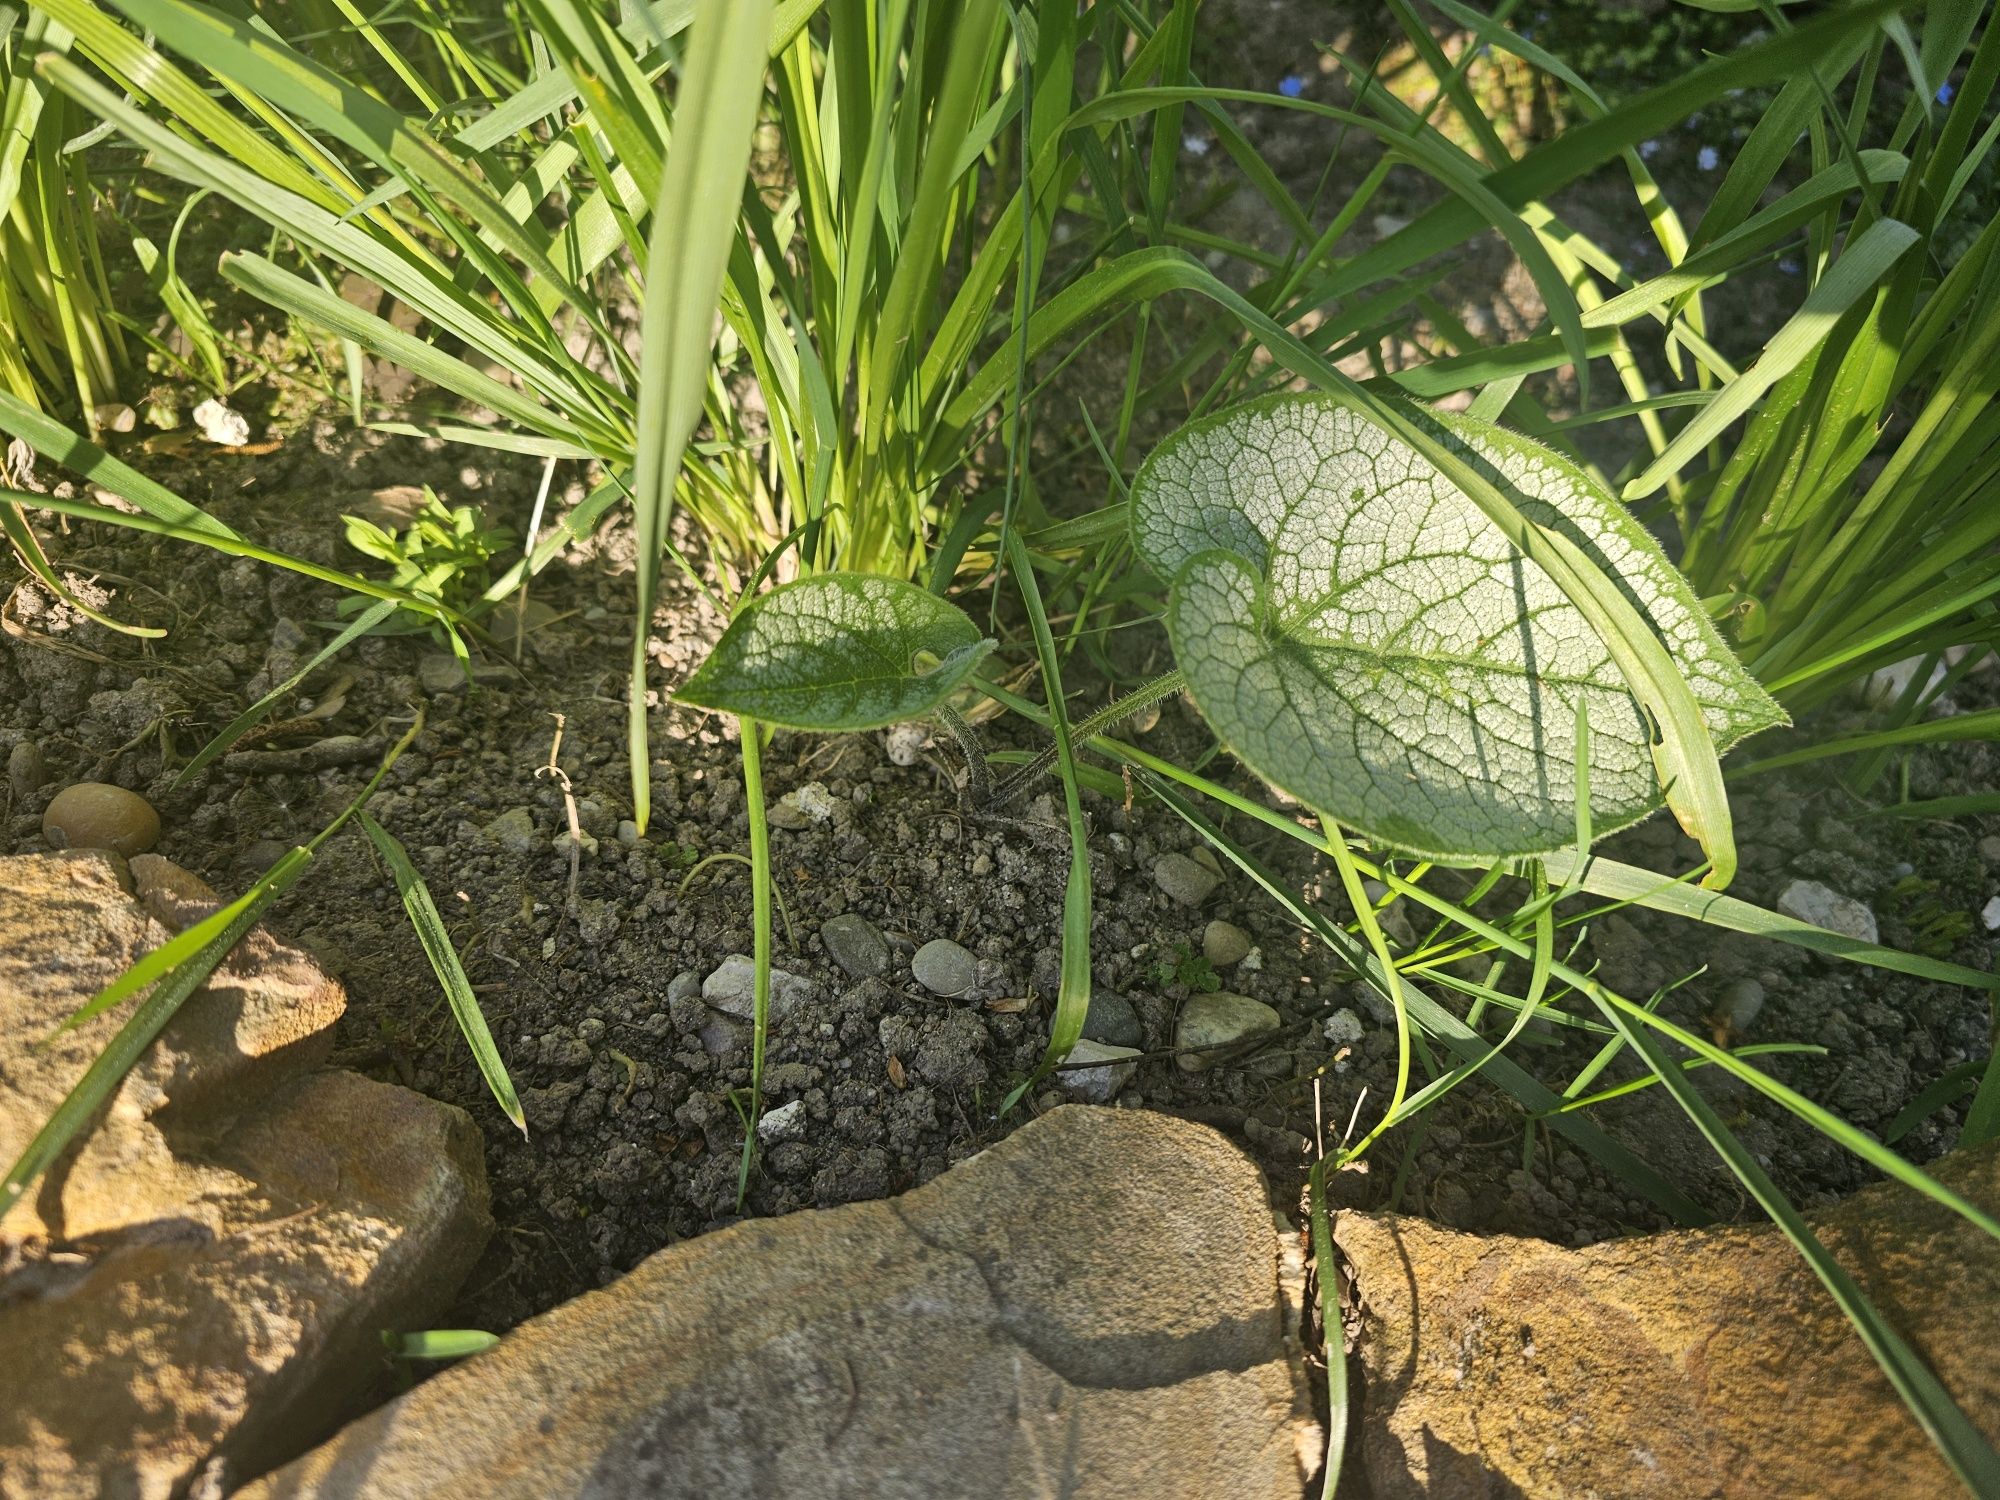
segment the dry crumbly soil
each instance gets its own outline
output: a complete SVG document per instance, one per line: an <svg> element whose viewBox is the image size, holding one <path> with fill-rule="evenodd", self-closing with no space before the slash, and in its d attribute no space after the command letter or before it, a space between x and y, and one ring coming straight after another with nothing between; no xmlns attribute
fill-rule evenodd
<svg viewBox="0 0 2000 1500"><path fill-rule="evenodd" d="M245 702L294 668L334 617L337 592L246 562L87 524L50 540L66 571L110 593L113 610L172 628L166 642L144 645L75 619L21 582L0 641L0 752L31 742L47 763L46 786L0 792L0 853L40 847L40 811L63 783L107 778L150 795L166 822L160 851L228 890L240 890L283 849L310 836L357 790L419 702L428 722L371 806L431 885L528 1111L525 1142L488 1097L385 874L358 830L333 840L275 920L343 979L351 993L336 1060L465 1106L485 1130L498 1231L450 1322L499 1329L625 1271L656 1248L735 1219L742 1123L729 1095L749 1081L748 1037L700 1001L699 981L749 944L747 872L728 856L747 850L747 817L731 725L669 704L653 712L655 817L648 836L630 843L622 700L630 535L617 526L537 580L523 659L489 652L471 692L442 672L438 646L422 635L369 640L306 683L305 702L352 672L343 708L273 747L260 734L178 790L174 770ZM836 809L824 825L775 830L778 966L808 986L770 1039L766 1107L804 1101L804 1132L765 1150L742 1212L755 1216L887 1195L929 1179L1054 1101L1050 1090L1001 1119L996 1107L1043 1051L1056 972L1066 842L1047 802L1002 820L963 809L946 749L901 767L876 735L781 736L765 759L771 799L817 780ZM1090 795L1097 986L1128 998L1145 1050L1166 1054L1188 987L1169 970L1216 916L1236 922L1258 942L1262 967L1230 969L1222 983L1276 1007L1285 1027L1262 1057L1189 1075L1169 1055L1146 1059L1120 1103L1175 1111L1223 1128L1265 1164L1281 1204L1295 1206L1317 1116L1328 1139L1383 1106L1394 1074L1394 1031L1354 993L1342 968L1239 873L1197 910L1175 904L1152 876L1155 859L1197 841L1165 808ZM1985 1048L1986 1008L1978 995L1631 911L1591 921L1583 959L1639 997L1707 965L1661 1009L1700 1028L1726 982L1755 978L1769 996L1745 1039L1812 1041L1826 1056L1767 1059L1775 1074L1877 1134L1924 1083ZM1938 915L1975 913L1997 887L1974 824L1874 820L1831 782L1768 776L1741 784L1742 896L1769 905L1789 878L1809 875L1876 907L1886 941L1989 965L1983 929L1940 944ZM1540 1132L1524 1169L1522 1116L1476 1083L1377 1148L1374 1171L1343 1178L1344 1199L1401 1205L1449 1224L1583 1242L1663 1223L1658 1211L1562 1140ZM334 517L382 484L430 481L447 497L518 516L531 500L535 469L359 440L324 422L268 455L168 463L160 476L241 529L320 562L349 564ZM1711 1070L1697 1075L1786 1188L1810 1205L1831 1200L1869 1177L1851 1158ZM1694 1132L1651 1090L1597 1111L1598 1120L1720 1215L1747 1208ZM695 664L719 624L695 589L669 573L654 635L655 682L667 688ZM894 949L886 976L856 982L829 958L818 932L844 911L868 917ZM980 960L975 999L941 1000L911 979L912 950L937 936L958 940ZM1911 797L1992 784L1993 751L1976 745L1914 755ZM1290 840L1251 826L1247 845L1293 886L1341 914L1337 879ZM544 769L557 712L567 719L560 757L590 836L572 909L562 793ZM1558 1087L1589 1059L1597 1038L1529 1032L1520 1057ZM1658 818L1616 841L1609 853L1664 869L1687 868L1692 847ZM1206 748L1199 722L1172 703L1143 742L1184 758ZM1957 1117L1948 1109L1902 1143L1920 1161L1949 1146ZM1350 1057L1335 1059L1322 1027L1343 1006L1366 1022Z"/></svg>

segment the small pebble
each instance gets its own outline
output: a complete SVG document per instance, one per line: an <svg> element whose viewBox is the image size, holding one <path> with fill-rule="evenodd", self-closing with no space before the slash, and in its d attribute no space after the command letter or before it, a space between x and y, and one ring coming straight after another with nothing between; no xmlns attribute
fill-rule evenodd
<svg viewBox="0 0 2000 1500"><path fill-rule="evenodd" d="M887 942L872 924L857 913L846 913L829 919L821 928L821 937L829 954L839 966L855 979L876 978L887 972L891 956Z"/></svg>
<svg viewBox="0 0 2000 1500"><path fill-rule="evenodd" d="M745 1021L754 1021L754 961L746 955L732 954L703 981L701 995L709 1006ZM817 996L818 987L810 980L773 967L771 974L768 1019L773 1025L782 1020L799 1004L808 1003Z"/></svg>
<svg viewBox="0 0 2000 1500"><path fill-rule="evenodd" d="M616 828L616 839L622 846L635 847L641 842L642 836L636 822L629 820L620 820Z"/></svg>
<svg viewBox="0 0 2000 1500"><path fill-rule="evenodd" d="M803 1139L806 1133L807 1125L805 1100L799 1099L770 1110L762 1115L758 1122L757 1132L760 1140L766 1144Z"/></svg>
<svg viewBox="0 0 2000 1500"><path fill-rule="evenodd" d="M787 820L779 825L796 829L825 825L834 814L835 801L823 783L814 781L784 795L773 810L772 822L777 823L779 813L789 814Z"/></svg>
<svg viewBox="0 0 2000 1500"><path fill-rule="evenodd" d="M17 796L24 796L40 788L47 779L45 759L38 745L31 741L24 740L15 745L8 758L7 771L9 780Z"/></svg>
<svg viewBox="0 0 2000 1500"><path fill-rule="evenodd" d="M1875 914L1864 904L1815 881L1794 879L1781 893L1776 903L1778 912L1796 920L1871 944L1879 943L1879 931Z"/></svg>
<svg viewBox="0 0 2000 1500"><path fill-rule="evenodd" d="M1066 1061L1071 1064L1094 1063L1101 1065L1087 1068L1066 1068L1055 1073L1055 1082L1064 1095L1079 1102L1102 1105L1110 1103L1136 1072L1138 1052L1135 1048L1106 1044L1086 1038L1076 1044Z"/></svg>
<svg viewBox="0 0 2000 1500"><path fill-rule="evenodd" d="M535 827L532 813L527 807L515 807L502 813L486 825L483 831L486 837L508 852L518 855L526 855L534 852L540 842Z"/></svg>
<svg viewBox="0 0 2000 1500"><path fill-rule="evenodd" d="M196 406L192 413L192 420L203 438L212 443L225 447L242 447L250 443L251 431L247 418L214 398L209 398Z"/></svg>
<svg viewBox="0 0 2000 1500"><path fill-rule="evenodd" d="M1988 931L2000 931L2000 896L1996 896L1988 901L1982 911L1982 919Z"/></svg>
<svg viewBox="0 0 2000 1500"><path fill-rule="evenodd" d="M1181 1050L1177 1060L1183 1071L1202 1072L1223 1059L1230 1048L1252 1038L1280 1029L1281 1017L1270 1005L1225 990L1193 995L1182 1008L1175 1032L1176 1047Z"/></svg>
<svg viewBox="0 0 2000 1500"><path fill-rule="evenodd" d="M1134 1007L1126 997L1111 990L1094 987L1089 999L1081 1034L1087 1040L1117 1048L1138 1048L1143 1044L1144 1036L1142 1025Z"/></svg>
<svg viewBox="0 0 2000 1500"><path fill-rule="evenodd" d="M1349 1008L1342 1008L1335 1011L1323 1024L1322 1030L1326 1040L1337 1047L1357 1045L1365 1035L1365 1027L1357 1013Z"/></svg>
<svg viewBox="0 0 2000 1500"><path fill-rule="evenodd" d="M977 983L977 963L972 954L955 942L941 938L932 940L919 948L912 961L912 973L918 982L933 993L947 998L963 996Z"/></svg>
<svg viewBox="0 0 2000 1500"><path fill-rule="evenodd" d="M892 764L905 767L915 766L922 761L924 749L929 740L923 725L915 723L905 723L893 726L887 731L886 742L887 755Z"/></svg>
<svg viewBox="0 0 2000 1500"><path fill-rule="evenodd" d="M69 786L55 796L46 809L42 822L44 838L52 848L104 848L126 857L150 850L160 837L161 825L157 812L142 796L113 785L86 781Z"/></svg>
<svg viewBox="0 0 2000 1500"><path fill-rule="evenodd" d="M1725 986L1718 997L1717 1015L1736 1031L1747 1031L1761 1013L1766 999L1766 988L1754 978L1737 979Z"/></svg>
<svg viewBox="0 0 2000 1500"><path fill-rule="evenodd" d="M1234 966L1252 951L1253 945L1249 936L1240 928L1231 923L1218 919L1208 924L1203 937L1203 954L1212 968L1219 970Z"/></svg>
<svg viewBox="0 0 2000 1500"><path fill-rule="evenodd" d="M2000 865L2000 834L1981 838L1977 847L1982 860L1989 864Z"/></svg>
<svg viewBox="0 0 2000 1500"><path fill-rule="evenodd" d="M1179 852L1171 852L1161 856L1154 864L1153 871L1155 882L1171 899L1183 905L1198 906L1212 894L1221 882L1221 875Z"/></svg>

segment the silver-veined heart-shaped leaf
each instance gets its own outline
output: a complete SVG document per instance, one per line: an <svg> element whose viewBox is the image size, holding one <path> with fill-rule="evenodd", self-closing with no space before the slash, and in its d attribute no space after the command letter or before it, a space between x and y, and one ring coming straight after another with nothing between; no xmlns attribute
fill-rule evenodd
<svg viewBox="0 0 2000 1500"><path fill-rule="evenodd" d="M1633 822L1661 803L1645 718L1610 652L1559 587L1423 456L1334 397L1316 393L1261 400L1186 426L1154 450L1132 485L1134 547L1172 589L1166 624L1191 697L1229 749L1273 785L1385 842L1436 858L1464 859L1544 852L1574 842L1576 715L1588 710L1592 826L1604 833ZM1533 524L1561 534L1598 564L1659 635L1686 679L1719 750L1785 718L1720 639L1690 588L1645 529L1580 469L1537 443L1478 419L1428 412L1425 423L1486 474Z"/></svg>
<svg viewBox="0 0 2000 1500"><path fill-rule="evenodd" d="M875 575L831 572L784 585L756 598L739 612L708 657L676 695L680 701L798 729L830 731L866 730L922 715L937 706L993 647L960 609L913 583Z"/></svg>

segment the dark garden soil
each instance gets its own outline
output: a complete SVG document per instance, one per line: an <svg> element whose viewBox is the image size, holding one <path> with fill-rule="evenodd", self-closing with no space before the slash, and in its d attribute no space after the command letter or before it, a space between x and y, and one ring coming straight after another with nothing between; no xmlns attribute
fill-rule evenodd
<svg viewBox="0 0 2000 1500"><path fill-rule="evenodd" d="M750 944L747 873L739 862L693 863L747 850L747 816L731 724L669 705L653 713L655 826L633 840L623 742L624 621L632 586L628 533L615 528L538 579L518 670L507 650L487 653L469 692L428 637L372 639L307 682L302 707L352 673L341 709L272 747L259 735L178 791L172 775L206 737L322 640L338 594L251 563L88 524L50 540L65 569L110 594L110 608L173 631L149 646L74 619L25 581L14 589L0 646L0 747L37 746L50 779L39 791L0 790L0 852L41 847L41 808L63 783L105 778L145 792L164 814L162 852L232 892L339 810L419 703L428 723L372 805L432 886L528 1110L525 1142L488 1097L381 866L358 831L334 840L276 920L349 986L336 1061L460 1104L485 1128L498 1234L449 1322L501 1329L735 1216L742 1123L729 1095L748 1081L748 1036L701 1002L699 982ZM804 1132L764 1151L743 1212L763 1216L889 1194L927 1180L1056 1101L1052 1089L1001 1119L995 1108L1043 1050L1057 965L1065 839L1047 801L1000 820L963 811L946 750L900 766L875 735L781 737L766 758L770 798L819 782L824 824L779 808L773 846L783 909L776 963L810 988L772 1032L766 1107L804 1101ZM1295 1209L1318 1118L1328 1139L1384 1105L1393 1074L1394 1032L1358 998L1337 961L1237 874L1198 909L1176 904L1151 873L1158 855L1198 842L1169 810L1091 794L1095 975L1103 1008L1091 1029L1166 1055L1209 919L1234 921L1259 947L1221 983L1276 1007L1285 1028L1262 1055L1193 1075L1167 1055L1147 1059L1118 1103L1181 1112L1224 1129L1269 1169L1280 1205ZM1592 921L1584 954L1614 986L1639 997L1707 965L1661 1009L1700 1029L1743 979L1766 995L1742 1037L1822 1044L1826 1056L1767 1058L1772 1072L1875 1133L1930 1079L1985 1049L1987 1011L1979 995L1633 911ZM1886 942L1988 966L1992 947L1975 915L2000 882L1977 845L2000 821L1913 824L1875 817L1830 781L1773 775L1742 782L1736 796L1745 868L1734 893L1768 906L1788 879L1808 875L1875 907ZM1526 1168L1521 1114L1476 1082L1425 1116L1418 1139L1389 1137L1341 1193L1467 1226L1585 1242L1662 1223L1660 1212L1562 1140L1537 1131ZM446 497L518 515L531 499L537 466L364 442L321 424L264 456L173 461L160 476L244 531L323 563L348 563L335 519L382 485L430 482ZM1851 1191L1869 1174L1813 1132L1709 1071L1698 1076L1782 1184L1808 1205ZM1668 1102L1651 1090L1597 1110L1597 1120L1721 1216L1746 1210L1731 1182ZM699 659L718 624L691 585L669 574L654 636L657 683L669 687ZM1993 751L1956 745L1910 757L1910 796L1938 796L1993 785ZM894 949L886 976L857 982L828 956L820 926L847 911L868 917ZM940 1000L911 979L910 953L938 936L958 940L979 959L974 999ZM1237 831L1283 879L1341 913L1337 878L1291 841L1253 826ZM1595 1051L1596 1039L1531 1030L1518 1044L1523 1061L1560 1087ZM560 759L590 837L572 908L562 793L545 774L556 713L566 719ZM1693 848L1659 817L1613 842L1607 853L1667 870L1688 867ZM1192 713L1171 702L1141 743L1187 759L1208 743ZM1901 1142L1920 1161L1949 1146L1958 1116L1948 1109ZM1324 1028L1344 1008L1364 1023L1349 1056L1337 1060ZM1126 650L1162 650L1139 629Z"/></svg>

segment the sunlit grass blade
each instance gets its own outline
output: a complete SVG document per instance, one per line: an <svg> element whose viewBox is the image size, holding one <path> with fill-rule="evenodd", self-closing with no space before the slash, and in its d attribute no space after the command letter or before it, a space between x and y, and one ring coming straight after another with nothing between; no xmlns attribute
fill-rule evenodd
<svg viewBox="0 0 2000 1500"><path fill-rule="evenodd" d="M1763 774L1825 759L1863 752L1914 745L2000 739L2000 709L1986 709L1958 715L1920 721L1891 729L1831 739L1729 768L1730 778Z"/></svg>
<svg viewBox="0 0 2000 1500"><path fill-rule="evenodd" d="M1837 323L1859 300L1873 293L1884 276L1919 238L1914 228L1887 219L1870 226L1845 251L1809 295L1803 307L1768 342L1756 363L1730 383L1681 430L1658 458L1624 488L1624 498L1630 501L1652 494L1704 447L1745 414L1775 385L1823 343Z"/></svg>
<svg viewBox="0 0 2000 1500"><path fill-rule="evenodd" d="M650 816L646 683L653 608L676 474L706 397L712 326L736 226L766 62L771 10L768 0L747 0L706 12L693 28L654 225L675 227L653 235L646 269L634 500L637 589L628 704L628 747L635 821L643 833Z"/></svg>
<svg viewBox="0 0 2000 1500"><path fill-rule="evenodd" d="M511 1079L484 1018L483 1012L428 888L412 864L402 844L363 809L358 815L359 823L390 870L407 915L440 984L487 1087L507 1118L527 1137L528 1132L524 1114Z"/></svg>
<svg viewBox="0 0 2000 1500"><path fill-rule="evenodd" d="M217 533L195 527L161 521L149 515L131 515L108 507L0 488L0 503L11 503L179 540L192 542L229 555L243 557L374 598L388 600L450 624L465 624L460 613L437 601L425 599L396 588L242 540L231 533Z"/></svg>
<svg viewBox="0 0 2000 1500"><path fill-rule="evenodd" d="M112 456L102 448L5 391L0 391L0 432L24 442L38 454L77 473L90 482L128 501L153 518L222 538L236 538L236 533L216 519ZM30 509L53 507L41 496L17 494L11 497Z"/></svg>
<svg viewBox="0 0 2000 1500"><path fill-rule="evenodd" d="M1686 881L1596 855L1579 861L1572 851L1562 851L1542 857L1551 879L1602 897L1641 906L1727 930L1767 938L1846 960L1941 982L1992 990L2000 989L2000 975L1861 941L1771 912L1735 897L1689 885Z"/></svg>
<svg viewBox="0 0 2000 1500"><path fill-rule="evenodd" d="M160 628L127 624L108 616L77 597L56 572L18 504L0 503L0 536L4 536L19 562L56 598L85 618L116 632L137 638L159 639L168 633Z"/></svg>

